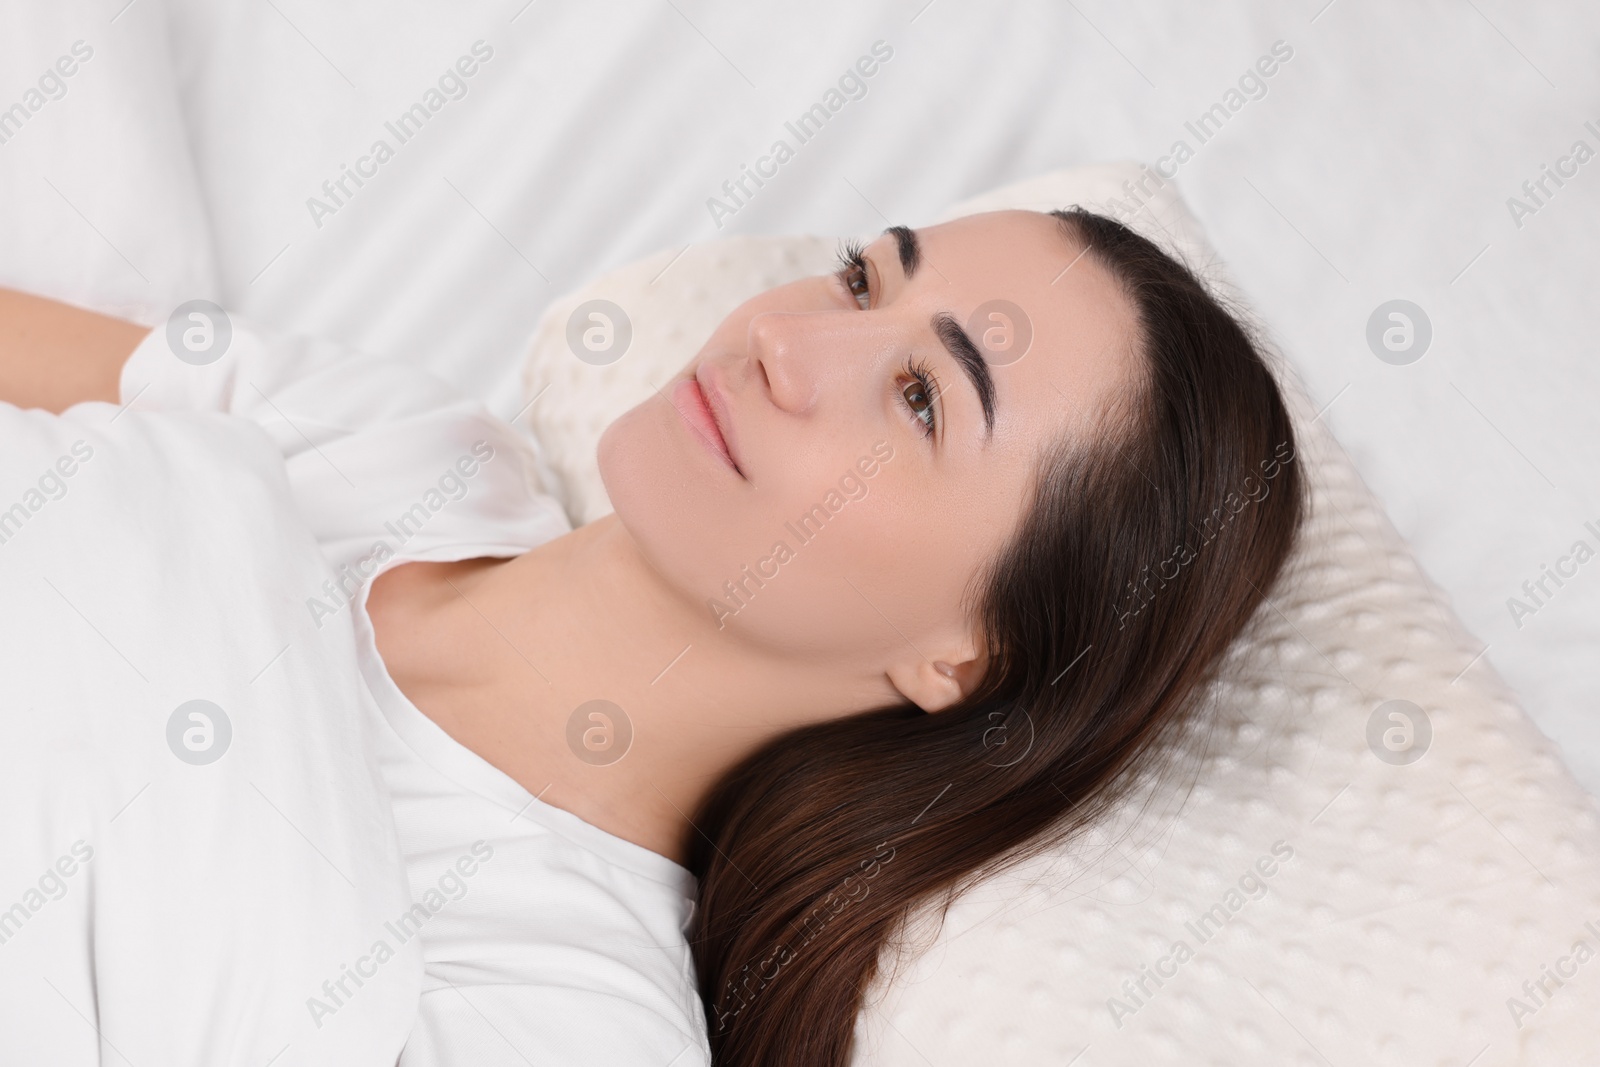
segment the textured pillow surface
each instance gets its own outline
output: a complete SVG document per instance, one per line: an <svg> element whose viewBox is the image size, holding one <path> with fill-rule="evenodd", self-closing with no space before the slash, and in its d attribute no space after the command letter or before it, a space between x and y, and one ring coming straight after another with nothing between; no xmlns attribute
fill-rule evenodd
<svg viewBox="0 0 1600 1067"><path fill-rule="evenodd" d="M1183 738L1175 771L1143 782L1115 816L1063 849L992 878L956 900L940 926L930 909L909 925L902 951L890 955L859 1024L858 1064L1295 1065L1494 1065L1598 1063L1593 1034L1600 1001L1600 826L1594 807L1419 567L1292 375L1280 364L1312 499L1311 517L1285 577L1231 653L1208 714ZM553 485L575 523L610 511L593 457L601 430L685 365L721 319L749 295L831 266L835 238L749 237L666 251L608 274L550 307L534 341L526 373L530 415ZM1100 165L1047 174L954 206L945 218L1006 207L1045 210L1077 204L1109 213L1138 166ZM1130 223L1233 294L1194 220L1169 184ZM632 335L614 362L583 348L583 329L615 314L597 299L623 309Z"/></svg>

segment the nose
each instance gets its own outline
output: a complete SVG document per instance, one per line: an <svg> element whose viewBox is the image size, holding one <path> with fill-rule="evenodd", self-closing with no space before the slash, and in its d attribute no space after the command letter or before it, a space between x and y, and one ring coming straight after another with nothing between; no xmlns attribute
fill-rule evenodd
<svg viewBox="0 0 1600 1067"><path fill-rule="evenodd" d="M747 344L752 376L758 374L763 378L774 406L791 413L803 413L815 402L819 367L816 353L809 350L814 342L810 321L816 314L781 312L765 312L752 317L747 328Z"/></svg>

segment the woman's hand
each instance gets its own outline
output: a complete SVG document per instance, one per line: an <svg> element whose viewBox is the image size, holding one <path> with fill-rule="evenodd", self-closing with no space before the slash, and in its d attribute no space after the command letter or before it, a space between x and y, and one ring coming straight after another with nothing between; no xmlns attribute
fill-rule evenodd
<svg viewBox="0 0 1600 1067"><path fill-rule="evenodd" d="M75 403L94 400L118 403L121 370L128 357L150 330L145 326L0 287L0 400L22 408L41 408L58 414Z"/></svg>

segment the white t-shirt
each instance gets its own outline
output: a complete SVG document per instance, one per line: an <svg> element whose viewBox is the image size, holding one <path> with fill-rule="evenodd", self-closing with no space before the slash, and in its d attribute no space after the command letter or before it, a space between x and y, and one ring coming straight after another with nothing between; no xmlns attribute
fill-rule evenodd
<svg viewBox="0 0 1600 1067"><path fill-rule="evenodd" d="M176 360L160 327L133 352L122 374L122 400L137 408L216 410L256 421L279 448L296 501L330 564L329 582L305 606L316 627L353 627L360 672L388 726L375 732L415 908L386 927L389 947L420 942L424 973L416 1023L398 1063L403 1067L583 1064L685 1066L710 1063L706 1027L685 935L693 907L696 880L680 865L538 800L511 778L454 740L410 702L391 680L378 654L364 604L371 578L402 561L514 556L571 529L556 500L541 490L533 445L527 438L441 381L398 361L355 354L330 343L304 339L268 340L235 319L229 351L212 365L193 367Z"/></svg>

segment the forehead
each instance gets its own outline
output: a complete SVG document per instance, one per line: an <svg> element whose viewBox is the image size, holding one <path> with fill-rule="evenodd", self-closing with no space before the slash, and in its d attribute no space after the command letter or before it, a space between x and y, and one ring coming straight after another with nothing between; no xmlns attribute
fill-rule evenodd
<svg viewBox="0 0 1600 1067"><path fill-rule="evenodd" d="M1136 331L1132 303L1106 268L1065 230L1058 218L1034 211L1003 211L968 216L917 230L921 256L913 280L903 281L895 237L882 236L873 251L893 284L887 296L954 315L986 356L996 384L996 439L1005 427L1010 437L1037 438L1041 425L1065 428L1082 424L1133 376ZM1026 339L1021 356L1004 345Z"/></svg>

